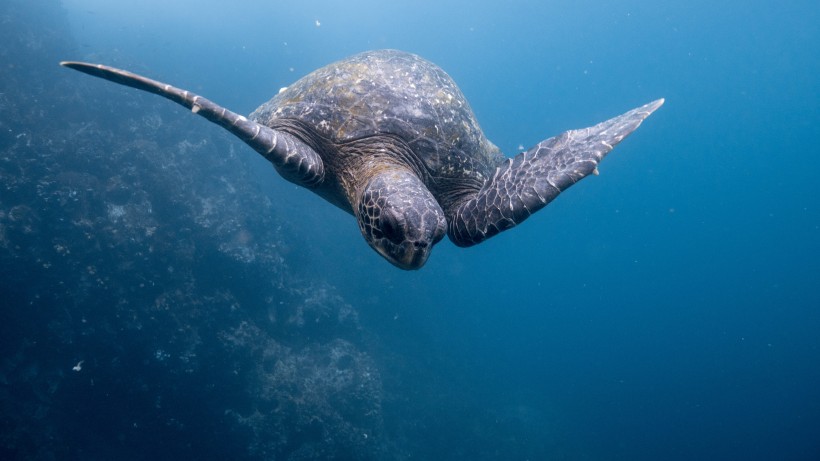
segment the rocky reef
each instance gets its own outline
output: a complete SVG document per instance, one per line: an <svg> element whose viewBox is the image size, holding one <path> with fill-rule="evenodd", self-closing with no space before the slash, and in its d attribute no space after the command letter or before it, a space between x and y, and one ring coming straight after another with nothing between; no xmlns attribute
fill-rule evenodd
<svg viewBox="0 0 820 461"><path fill-rule="evenodd" d="M93 80L71 79L56 63L73 53L70 31L56 0L12 0L0 4L0 250L1 309L0 324L0 459L256 459L281 460L390 458L383 434L381 376L354 308L317 277L291 269L299 258L298 240L252 177L251 153L239 142L163 101L136 94Z"/></svg>

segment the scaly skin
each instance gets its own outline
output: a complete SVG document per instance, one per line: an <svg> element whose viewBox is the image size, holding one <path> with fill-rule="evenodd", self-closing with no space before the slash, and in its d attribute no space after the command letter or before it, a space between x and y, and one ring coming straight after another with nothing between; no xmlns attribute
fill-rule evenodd
<svg viewBox="0 0 820 461"><path fill-rule="evenodd" d="M246 118L193 93L126 71L102 65L65 61L60 64L84 73L162 96L183 106L226 129L239 138L271 162L279 171L281 175L290 181L309 188L321 182L324 177L324 167L318 154L299 139L286 133L274 130Z"/></svg>
<svg viewBox="0 0 820 461"><path fill-rule="evenodd" d="M448 235L455 244L464 247L477 244L522 222L534 213L548 204L563 191L588 175L597 173L597 165L615 146L638 127L645 118L665 102L661 99L589 128L569 131L541 142L527 151L505 162L475 196L461 205L449 219Z"/></svg>

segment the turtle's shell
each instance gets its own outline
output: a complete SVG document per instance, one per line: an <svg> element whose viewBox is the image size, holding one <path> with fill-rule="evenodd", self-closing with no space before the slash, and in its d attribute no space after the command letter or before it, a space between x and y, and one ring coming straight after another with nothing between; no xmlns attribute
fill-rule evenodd
<svg viewBox="0 0 820 461"><path fill-rule="evenodd" d="M337 144L375 135L390 134L401 138L424 163L433 177L474 179L484 182L503 157L498 148L485 138L468 103L454 81L439 67L413 54L394 50L380 50L358 54L314 71L285 89L250 115L252 119L267 126L278 127L283 119L297 120L323 137Z"/></svg>

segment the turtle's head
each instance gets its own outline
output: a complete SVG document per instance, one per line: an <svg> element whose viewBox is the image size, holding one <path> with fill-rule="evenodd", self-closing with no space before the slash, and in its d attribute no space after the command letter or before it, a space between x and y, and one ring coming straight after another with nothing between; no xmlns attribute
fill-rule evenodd
<svg viewBox="0 0 820 461"><path fill-rule="evenodd" d="M446 220L443 211L425 185L412 172L400 170L387 170L372 177L366 186L359 200L356 214L361 231L365 239L372 248L397 267L407 270L419 269L424 265L434 245L442 239L446 231Z"/></svg>

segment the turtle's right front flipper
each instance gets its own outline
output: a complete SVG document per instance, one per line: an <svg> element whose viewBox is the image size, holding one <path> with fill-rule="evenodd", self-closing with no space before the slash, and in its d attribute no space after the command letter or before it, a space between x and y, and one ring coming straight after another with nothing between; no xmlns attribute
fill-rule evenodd
<svg viewBox="0 0 820 461"><path fill-rule="evenodd" d="M568 131L560 135L541 142L527 151L507 161L497 169L492 179L488 181L474 197L459 206L449 221L448 235L455 244L461 246L472 246L518 224L549 203L563 191L590 174L597 174L597 165L615 146L638 127L642 121L663 104L664 100L660 99L589 128Z"/></svg>
<svg viewBox="0 0 820 461"><path fill-rule="evenodd" d="M292 135L269 128L228 110L199 95L126 71L106 66L79 62L60 62L62 66L68 67L84 73L162 96L185 107L228 130L261 154L275 166L280 174L287 180L306 187L311 187L320 183L324 176L324 167L320 156L310 147Z"/></svg>

